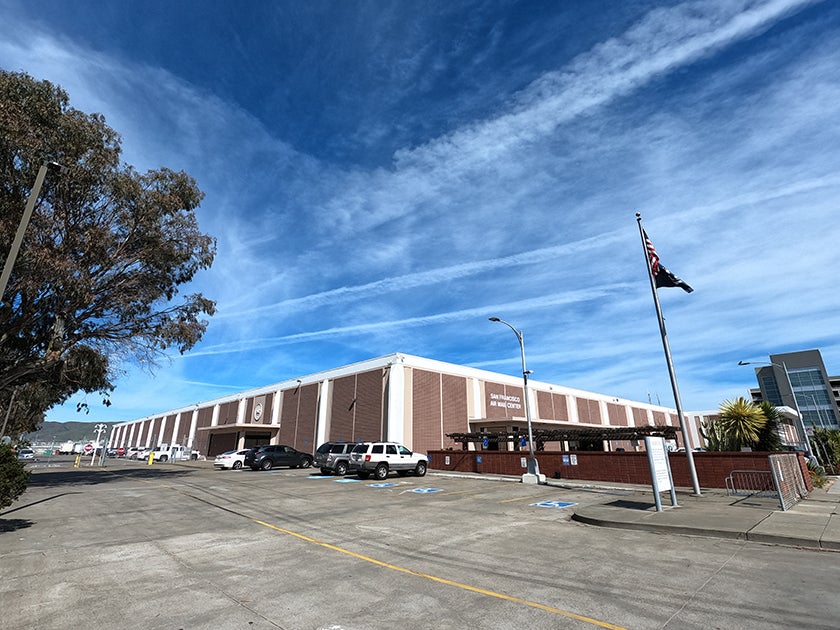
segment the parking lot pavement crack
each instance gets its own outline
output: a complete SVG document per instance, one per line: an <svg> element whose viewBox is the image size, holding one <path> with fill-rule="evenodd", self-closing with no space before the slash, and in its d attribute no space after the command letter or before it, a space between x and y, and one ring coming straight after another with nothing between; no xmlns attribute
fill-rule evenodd
<svg viewBox="0 0 840 630"><path fill-rule="evenodd" d="M674 621L682 612L689 605L703 592L707 585L719 575L727 565L729 565L742 550L746 546L746 542L740 542L734 552L720 564L720 566L708 576L706 580L688 597L684 598L682 604L668 619L660 628L668 628L672 621Z"/></svg>
<svg viewBox="0 0 840 630"><path fill-rule="evenodd" d="M257 611L253 607L249 606L247 601L234 595L226 590L216 582L208 578L206 574L198 571L191 565L183 560L179 555L173 553L157 540L146 537L146 542L156 548L175 562L196 579L204 583L233 603L274 627L280 630L290 630L285 626L281 625Z"/></svg>
<svg viewBox="0 0 840 630"><path fill-rule="evenodd" d="M432 581L444 585L461 589L482 595L522 605L553 614L611 630L625 630L623 627L558 608L514 596L485 589L391 564L278 526L247 515L231 508L219 505L207 499L197 496L174 486L167 486L169 489L213 507L247 519L252 522L303 541L332 550L384 568ZM240 606L259 616L278 629L282 627L267 619L201 575L202 580L211 585ZM192 571L192 568L184 564L180 559L163 549L164 552L171 556L178 562Z"/></svg>

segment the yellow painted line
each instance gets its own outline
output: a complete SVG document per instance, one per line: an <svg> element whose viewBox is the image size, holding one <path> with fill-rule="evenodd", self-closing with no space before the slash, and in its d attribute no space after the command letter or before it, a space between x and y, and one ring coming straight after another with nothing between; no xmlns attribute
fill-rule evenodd
<svg viewBox="0 0 840 630"><path fill-rule="evenodd" d="M518 498L514 498L500 501L500 503L504 503L520 501L525 500L538 500L540 499L535 499L535 497L516 497Z"/></svg>
<svg viewBox="0 0 840 630"><path fill-rule="evenodd" d="M378 566L429 580L442 584L499 599L527 606L592 625L613 630L627 630L626 628L574 613L521 598L492 591L427 574L384 562L310 537L245 515L219 506L215 506L236 514L263 526L299 539L355 558ZM202 500L181 490L174 486L166 484L155 484L161 487L172 490L198 500ZM154 482L140 479L153 485Z"/></svg>
<svg viewBox="0 0 840 630"><path fill-rule="evenodd" d="M484 492L484 490L464 490L460 491L445 491L441 494L448 496L451 495L468 494L472 493L473 494Z"/></svg>
<svg viewBox="0 0 840 630"><path fill-rule="evenodd" d="M524 599L476 587L423 573L377 560L372 558L271 524L257 519L250 519L254 522L271 529L320 546L335 551L339 552L378 566L426 579L442 584L507 601L531 607L600 627L612 630L627 630L620 626L601 621L557 608L541 604Z"/></svg>

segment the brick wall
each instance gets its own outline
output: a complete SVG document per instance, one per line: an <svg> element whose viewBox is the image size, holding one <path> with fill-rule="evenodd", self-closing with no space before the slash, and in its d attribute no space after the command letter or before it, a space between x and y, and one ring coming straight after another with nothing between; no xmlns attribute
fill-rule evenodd
<svg viewBox="0 0 840 630"><path fill-rule="evenodd" d="M540 472L550 478L555 478L559 472L559 478L650 485L651 481L648 459L645 452L593 452L581 451L572 453L542 451L537 454ZM528 455L528 451L429 451L431 469L506 475L521 475L525 470L521 463ZM697 475L701 487L714 488L725 488L725 478L734 470L770 470L769 453L751 452L699 452L693 454ZM686 453L669 453L670 464L675 486L691 488L692 484ZM803 455L798 454L808 491L813 490ZM565 465L562 457L576 455L577 465ZM445 463L448 455L450 464Z"/></svg>

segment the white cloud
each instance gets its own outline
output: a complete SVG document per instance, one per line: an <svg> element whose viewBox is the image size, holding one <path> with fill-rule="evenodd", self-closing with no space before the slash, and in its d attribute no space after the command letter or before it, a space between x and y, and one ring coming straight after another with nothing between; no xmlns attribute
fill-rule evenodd
<svg viewBox="0 0 840 630"><path fill-rule="evenodd" d="M125 138L126 158L144 168L165 165L190 171L208 193L200 213L203 228L219 237L219 255L212 271L201 276L195 285L219 301L219 313L195 353L164 367L167 402L220 394L221 385L202 390L201 383L246 383L253 386L387 352L400 351L501 369L517 362L486 316L509 318L528 332L529 358L541 379L637 398L655 390L667 402L669 387L633 215L639 209L665 264L698 290L689 296L676 289L661 291L686 408L713 408L738 383L750 387L753 374L731 366L744 356L821 344L828 363L840 364L830 318L837 304L829 270L839 267L833 218L840 181L832 166L838 162L839 55L831 37L811 38L812 19L758 45L767 31L814 2L725 2L671 4L649 12L623 33L605 33L600 42L508 98L504 108L436 137L424 137L396 152L387 169L325 163L295 149L270 126L207 90L140 61L111 58L30 24L0 27L0 63L63 84L77 108L102 111ZM135 409L149 381L138 378L136 386L127 378L119 391ZM422 73L423 54L417 53L409 74Z"/></svg>

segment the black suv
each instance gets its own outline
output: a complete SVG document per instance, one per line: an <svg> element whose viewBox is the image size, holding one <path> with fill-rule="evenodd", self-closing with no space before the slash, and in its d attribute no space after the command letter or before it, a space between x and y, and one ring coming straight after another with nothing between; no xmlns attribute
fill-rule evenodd
<svg viewBox="0 0 840 630"><path fill-rule="evenodd" d="M327 442L318 447L315 453L314 465L320 468L322 474L335 474L341 476L345 475L349 467L350 454L355 445L354 443L342 442Z"/></svg>
<svg viewBox="0 0 840 630"><path fill-rule="evenodd" d="M263 445L251 449L245 454L244 465L249 466L253 470L269 470L277 466L287 466L291 468L309 468L312 464L313 459L311 455L299 451L287 445Z"/></svg>

